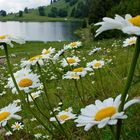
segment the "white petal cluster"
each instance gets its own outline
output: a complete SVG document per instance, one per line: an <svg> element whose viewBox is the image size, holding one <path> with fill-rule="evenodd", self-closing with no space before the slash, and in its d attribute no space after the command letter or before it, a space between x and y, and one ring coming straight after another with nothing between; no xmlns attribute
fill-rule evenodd
<svg viewBox="0 0 140 140"><path fill-rule="evenodd" d="M20 70L15 73L14 72L14 76L18 85L19 89L24 91L26 93L30 92L31 90L32 89L40 87L41 85L39 78L40 77L36 74L32 73L30 69L22 69ZM8 79L8 87L12 89L12 93L17 93L17 90L11 77L9 78Z"/></svg>
<svg viewBox="0 0 140 140"><path fill-rule="evenodd" d="M132 16L130 14L126 14L124 19L123 17L122 17L118 15L117 16L116 14L114 19L108 17L104 17L102 22L97 23L94 25L101 25L101 27L96 31L96 35L94 36L97 36L103 32L109 30L116 29L120 30L125 33L127 34L140 35L140 27L133 25L130 21L131 18L132 20Z"/></svg>
<svg viewBox="0 0 140 140"><path fill-rule="evenodd" d="M131 46L136 44L136 42L137 38L135 37L131 37L126 39L123 41L123 47Z"/></svg>
<svg viewBox="0 0 140 140"><path fill-rule="evenodd" d="M7 121L13 118L14 119L19 119L17 120L21 119L21 116L17 115L16 113L20 111L21 111L21 106L17 106L17 104L16 103L12 103L7 106L1 109L0 110L0 126L5 126L7 123Z"/></svg>
<svg viewBox="0 0 140 140"><path fill-rule="evenodd" d="M69 66L67 65L73 66L77 66L80 61L81 61L78 57L75 56L71 57L63 58L61 62L63 63L61 65L64 67Z"/></svg>
<svg viewBox="0 0 140 140"><path fill-rule="evenodd" d="M57 118L60 123L62 124L69 120L77 118L76 117L76 115L72 113L72 108L71 107L58 113L58 115L56 115ZM56 118L55 117L51 117L50 120L51 121L56 121Z"/></svg>
<svg viewBox="0 0 140 140"><path fill-rule="evenodd" d="M3 35L1 36L0 37L0 43L5 43L11 46L11 47L15 46L11 43L14 42L20 44L24 44L25 42L22 38L10 36L11 35Z"/></svg>
<svg viewBox="0 0 140 140"><path fill-rule="evenodd" d="M128 117L126 116L124 111L130 106L135 103L140 103L140 100L138 99L133 99L125 103L124 110L121 112L118 110L121 103L121 95L120 95L115 98L116 99L110 98L103 100L105 101L96 100L94 104L89 105L82 109L81 108L81 113L75 121L76 122L78 123L76 127L85 126L84 130L87 131L93 126L96 125L99 127L97 128L102 128L108 124L109 125L115 125L117 123L118 119L125 119Z"/></svg>
<svg viewBox="0 0 140 140"><path fill-rule="evenodd" d="M103 67L105 64L106 63L102 60L94 60L91 62L87 63L87 67L94 69L98 69Z"/></svg>
<svg viewBox="0 0 140 140"><path fill-rule="evenodd" d="M72 42L69 44L64 46L65 51L66 50L68 49L72 49L79 48L81 45L82 47L82 42L78 41L76 42Z"/></svg>

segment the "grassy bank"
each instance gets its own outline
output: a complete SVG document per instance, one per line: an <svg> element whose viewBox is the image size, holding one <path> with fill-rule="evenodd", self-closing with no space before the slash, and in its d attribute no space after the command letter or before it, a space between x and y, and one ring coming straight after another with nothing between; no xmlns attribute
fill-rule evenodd
<svg viewBox="0 0 140 140"><path fill-rule="evenodd" d="M66 22L71 21L69 22L78 21L83 21L81 19L69 18L71 17L65 18L60 18L58 17L54 18L45 16L41 16L29 14L24 14L24 16L22 17L18 17L17 15L17 17L14 15L8 15L5 17L1 17L0 15L0 21L13 21L28 22L58 22L56 21L61 22Z"/></svg>
<svg viewBox="0 0 140 140"><path fill-rule="evenodd" d="M123 40L109 39L111 40L93 41L83 43L82 47L73 52L69 51L64 54L66 57L75 55L79 57L81 61L78 67L82 66L85 67L87 62L89 62L95 59L99 60L102 59L108 63L100 71L94 71L94 75L88 75L82 79L83 85L83 91L82 89L80 79L77 83L81 94L84 94L85 102L86 105L93 104L97 98L103 100L106 98L111 97L115 97L122 92L126 78L128 70L134 50L134 45L123 49L122 44ZM62 80L62 75L66 73L69 69L68 67L62 68L60 62L63 57L61 56L59 60L55 65L51 65L51 63L46 64L43 68L44 76L46 79L46 83L51 103L54 108L58 107L58 102L64 102L60 109L64 109L69 107L73 107L73 111L75 114L79 114L80 110L83 106L80 102L73 80ZM10 58L13 65L16 64L13 68L14 73L15 72L20 69L20 60L24 58L27 59L36 55L40 54L44 48L54 47L57 51L63 48L63 44L67 44L70 42L46 42L48 43L40 42L28 42L23 45L17 45L13 48L9 48L9 53L12 54ZM96 127L87 132L84 131L82 127L78 129L73 122L74 121L70 121L63 125L63 126L71 138L71 140L91 140L89 139L97 140L99 135L101 140L112 140L113 138L109 128L107 126L99 131ZM21 114L23 118L22 121L24 124L24 129L18 132L13 133L13 138L20 139L22 138L27 140L34 139L34 134L39 133L49 136L48 140L52 140L50 134L41 127L37 121L32 122L31 119L33 116L25 107ZM124 121L124 125L123 129L128 139L133 140L140 139L140 135L139 134L140 130L139 123L139 113L140 105L135 105L128 109L126 113L129 117ZM4 88L7 82L7 64L1 66L0 72L1 74L0 82L1 92L6 91L6 94L0 97L0 108L5 106L14 99L18 99L18 95L13 95L10 89ZM42 94L42 98L40 97L36 99L39 106L44 113L50 117L50 111L47 111L48 103ZM129 90L130 99L134 98L135 96L139 96L140 84L136 82L140 77L136 77L136 78L130 91ZM91 55L88 54L94 47L101 47L101 51L95 53ZM64 139L60 134L60 130L52 129L57 136L57 139L60 140ZM46 125L48 125L46 119L39 114L35 107L32 107L33 111L39 115ZM136 71L136 76L140 75L140 63L138 63ZM50 75L53 73L58 76L57 79L51 79ZM3 50L0 50L0 55L3 56L4 54ZM64 70L60 71L56 71L60 68ZM36 73L35 67L33 69ZM9 125L13 123L12 120Z"/></svg>

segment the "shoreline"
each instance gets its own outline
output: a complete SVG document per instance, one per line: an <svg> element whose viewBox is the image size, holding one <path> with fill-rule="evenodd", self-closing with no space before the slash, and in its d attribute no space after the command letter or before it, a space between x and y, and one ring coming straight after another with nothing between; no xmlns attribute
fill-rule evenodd
<svg viewBox="0 0 140 140"><path fill-rule="evenodd" d="M70 18L57 18L43 17L37 18L39 17L34 18L30 19L32 18L29 19L25 17L19 18L20 17L15 18L14 16L14 18L8 17L0 17L0 22L14 21L25 22L82 22L83 20L82 19Z"/></svg>

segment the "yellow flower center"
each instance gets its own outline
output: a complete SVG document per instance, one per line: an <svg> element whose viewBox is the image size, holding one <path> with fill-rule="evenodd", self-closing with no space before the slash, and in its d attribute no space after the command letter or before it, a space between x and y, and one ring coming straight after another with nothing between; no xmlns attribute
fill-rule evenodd
<svg viewBox="0 0 140 140"><path fill-rule="evenodd" d="M136 26L140 27L140 15L137 16L130 19L129 18L129 22L133 24L135 26Z"/></svg>
<svg viewBox="0 0 140 140"><path fill-rule="evenodd" d="M0 38L1 40L6 38L8 36L6 35L2 35L4 36L0 36Z"/></svg>
<svg viewBox="0 0 140 140"><path fill-rule="evenodd" d="M100 67L101 65L101 63L99 62L96 63L92 66L96 67Z"/></svg>
<svg viewBox="0 0 140 140"><path fill-rule="evenodd" d="M64 121L70 118L68 115L64 114L64 115L59 116L59 120Z"/></svg>
<svg viewBox="0 0 140 140"><path fill-rule="evenodd" d="M115 114L117 110L116 111L116 107L110 106L105 108L104 108L100 110L96 113L95 120L98 121L102 121L100 120L104 119L108 117L111 117Z"/></svg>
<svg viewBox="0 0 140 140"><path fill-rule="evenodd" d="M74 79L79 79L80 78L79 75L75 74L73 74L70 76Z"/></svg>
<svg viewBox="0 0 140 140"><path fill-rule="evenodd" d="M70 46L75 47L77 46L77 42L72 42L70 45Z"/></svg>
<svg viewBox="0 0 140 140"><path fill-rule="evenodd" d="M135 44L136 42L136 40L131 40L130 39L129 44Z"/></svg>
<svg viewBox="0 0 140 140"><path fill-rule="evenodd" d="M50 52L50 50L46 50L46 52L45 50L43 54L49 54Z"/></svg>
<svg viewBox="0 0 140 140"><path fill-rule="evenodd" d="M1 113L0 114L0 121L2 121L6 119L10 114L10 112L3 112Z"/></svg>
<svg viewBox="0 0 140 140"><path fill-rule="evenodd" d="M15 127L17 128L15 129L17 129L21 128L20 127L19 123L18 125L17 123Z"/></svg>
<svg viewBox="0 0 140 140"><path fill-rule="evenodd" d="M25 79L21 79L18 84L20 87L28 87L32 85L33 81L32 80L28 78L23 78Z"/></svg>
<svg viewBox="0 0 140 140"><path fill-rule="evenodd" d="M34 60L42 58L42 55L39 55L35 56L29 59L29 61L34 61Z"/></svg>
<svg viewBox="0 0 140 140"><path fill-rule="evenodd" d="M76 61L76 60L72 58L68 58L67 61L69 64L75 63Z"/></svg>
<svg viewBox="0 0 140 140"><path fill-rule="evenodd" d="M81 72L85 69L82 67L78 68L77 68L72 71L74 72Z"/></svg>

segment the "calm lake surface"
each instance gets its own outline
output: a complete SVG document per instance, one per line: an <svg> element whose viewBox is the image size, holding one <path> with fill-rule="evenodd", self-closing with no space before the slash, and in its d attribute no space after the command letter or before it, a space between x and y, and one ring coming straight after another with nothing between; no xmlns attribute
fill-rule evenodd
<svg viewBox="0 0 140 140"><path fill-rule="evenodd" d="M64 41L64 40L71 41L79 39L72 33L77 29L81 27L81 23L79 22L20 22L10 21L8 22L0 22L0 35L6 34L10 34L12 35L21 37L29 41Z"/></svg>

